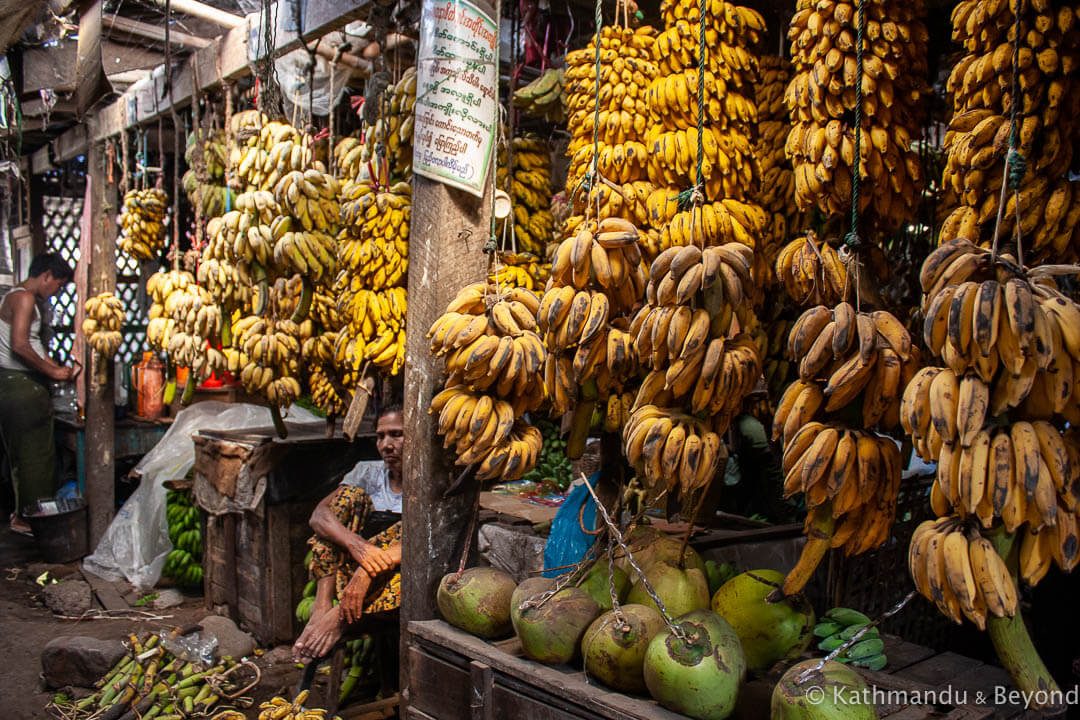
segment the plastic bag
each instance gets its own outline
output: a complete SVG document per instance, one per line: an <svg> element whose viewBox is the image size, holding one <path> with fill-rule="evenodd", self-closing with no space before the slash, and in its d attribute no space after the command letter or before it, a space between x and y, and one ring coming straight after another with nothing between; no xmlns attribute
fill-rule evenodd
<svg viewBox="0 0 1080 720"><path fill-rule="evenodd" d="M151 451L140 460L135 469L142 479L139 486L119 510L92 554L83 560L83 569L109 580L126 579L138 588L149 589L158 582L167 555L172 549L165 516L166 498L165 481L184 478L194 464L195 450L192 435L201 430L231 430L269 426L272 422L269 409L264 406L206 401L181 410L172 425ZM323 423L322 419L303 409L294 407L289 412L289 420L301 423Z"/></svg>
<svg viewBox="0 0 1080 720"><path fill-rule="evenodd" d="M184 661L201 663L205 667L209 667L213 664L214 654L218 645L218 640L216 636L208 632L195 631L186 635L177 636L172 631L162 630L157 633L165 650Z"/></svg>
<svg viewBox="0 0 1080 720"><path fill-rule="evenodd" d="M594 500L583 482L577 481L560 507L553 521L548 541L544 550L544 577L556 577L566 572L568 567L580 561L593 544L593 537L582 531L582 525L591 531L595 530L596 516L596 508ZM599 471L588 479L589 485L595 488L599 478ZM579 516L583 505L584 510L579 524Z"/></svg>

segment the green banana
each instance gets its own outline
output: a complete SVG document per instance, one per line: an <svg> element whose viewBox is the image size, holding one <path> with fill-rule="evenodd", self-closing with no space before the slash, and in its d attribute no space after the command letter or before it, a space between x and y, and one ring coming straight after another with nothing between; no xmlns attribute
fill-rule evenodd
<svg viewBox="0 0 1080 720"><path fill-rule="evenodd" d="M877 655L882 653L884 649L884 641L875 637L857 642L856 644L846 650L844 654L845 658L851 660L860 660Z"/></svg>
<svg viewBox="0 0 1080 720"><path fill-rule="evenodd" d="M885 654L879 654L872 657L851 662L851 664L873 671L879 671L883 669L887 663L887 658Z"/></svg>
<svg viewBox="0 0 1080 720"><path fill-rule="evenodd" d="M835 622L845 626L856 624L868 624L872 620L864 614L856 610L842 607L835 607L826 612L825 617Z"/></svg>
<svg viewBox="0 0 1080 720"><path fill-rule="evenodd" d="M843 630L845 626L839 623L830 621L823 621L814 626L814 635L822 638L826 638L835 634Z"/></svg>

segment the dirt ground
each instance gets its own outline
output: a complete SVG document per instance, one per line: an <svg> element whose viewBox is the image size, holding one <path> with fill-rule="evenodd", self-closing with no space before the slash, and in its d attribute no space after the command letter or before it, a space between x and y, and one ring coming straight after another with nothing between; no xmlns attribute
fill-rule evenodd
<svg viewBox="0 0 1080 720"><path fill-rule="evenodd" d="M79 574L79 563L60 565L43 564L32 539L12 533L4 522L0 534L0 635L6 648L4 662L0 664L0 699L3 709L0 716L13 720L54 717L45 709L56 690L45 690L42 678L41 649L53 638L64 635L78 635L104 639L122 639L132 633L143 635L150 631L195 623L207 614L202 596L187 596L181 606L154 612L165 617L160 620L98 619L78 621L59 619L41 601L41 589L33 580L46 569L57 579ZM262 682L252 693L254 704L246 713L249 718L257 718L258 703L277 694L290 697L302 677L297 665L287 660L287 646L278 649L264 648L264 656L254 659L262 671ZM316 676L308 706L318 707L325 702L326 674Z"/></svg>

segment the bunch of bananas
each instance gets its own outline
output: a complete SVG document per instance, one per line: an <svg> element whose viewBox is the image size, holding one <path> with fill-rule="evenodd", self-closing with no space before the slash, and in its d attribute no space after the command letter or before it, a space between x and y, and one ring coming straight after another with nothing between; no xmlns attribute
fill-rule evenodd
<svg viewBox="0 0 1080 720"><path fill-rule="evenodd" d="M146 290L152 302L148 311L147 340L150 345L164 351L177 322L165 312L165 303L173 294L186 292L188 287L195 285L195 279L188 271L173 270L166 272L157 272L147 277Z"/></svg>
<svg viewBox="0 0 1080 720"><path fill-rule="evenodd" d="M233 115L233 136L236 143L230 149L230 169L236 174L229 184L235 183L250 190L272 190L286 174L292 171L303 171L310 168L325 172L323 163L314 159L312 138L306 134L302 134L290 125L279 121L265 121L257 125L250 124L261 119L256 115L238 123L237 119L241 114Z"/></svg>
<svg viewBox="0 0 1080 720"><path fill-rule="evenodd" d="M729 453L720 435L712 430L707 423L694 416L649 404L637 405L623 429L624 449L627 461L644 475L654 492L678 493L685 497L705 489L726 462Z"/></svg>
<svg viewBox="0 0 1080 720"><path fill-rule="evenodd" d="M225 185L226 162L229 154L223 130L216 130L207 134L204 140L202 130L197 129L188 134L185 157L189 169L183 176L183 186L190 202L197 208L203 217L216 217L222 215L235 200L234 192Z"/></svg>
<svg viewBox="0 0 1080 720"><path fill-rule="evenodd" d="M638 229L629 221L614 217L602 219L594 232L582 228L559 244L552 255L551 280L545 297L554 291L565 293L561 288L568 287L579 290L592 286L605 295L616 314L629 312L645 294L647 276L638 242L640 237Z"/></svg>
<svg viewBox="0 0 1080 720"><path fill-rule="evenodd" d="M831 653L846 643L871 622L870 618L858 611L849 608L835 607L825 613L813 629L815 637L821 638L817 645L818 649L827 653ZM887 664L887 658L883 651L885 646L877 627L872 627L860 636L860 640L834 658L838 662L849 664L875 671L881 671Z"/></svg>
<svg viewBox="0 0 1080 720"><path fill-rule="evenodd" d="M326 233L335 234L338 226L340 210L337 199L341 191L341 185L335 177L319 170L310 168L305 170L293 170L285 173L273 188L274 197L282 211L296 219L305 231L310 232L316 230Z"/></svg>
<svg viewBox="0 0 1080 720"><path fill-rule="evenodd" d="M207 252L209 245L204 250L203 255L196 272L199 285L207 290L216 303L227 312L238 310L245 313L250 310L254 297L256 281L252 276L250 263L243 261L235 263L228 259L209 256Z"/></svg>
<svg viewBox="0 0 1080 720"><path fill-rule="evenodd" d="M417 88L416 65L411 65L402 74L397 82L387 87L379 101L381 107L378 121L372 126L366 126L364 133L364 148L358 161L365 164L375 158L379 148L385 148L389 173L395 178L409 179L411 174L413 134ZM346 155L344 167L352 167L356 162ZM351 177L358 179L364 175L360 172Z"/></svg>
<svg viewBox="0 0 1080 720"><path fill-rule="evenodd" d="M943 614L959 624L965 616L981 629L985 629L987 617L1012 617L1018 612L1018 592L1012 576L991 542L975 527L952 515L921 523L913 533L909 547L909 566L914 583L919 592L936 605Z"/></svg>
<svg viewBox="0 0 1080 720"><path fill-rule="evenodd" d="M911 141L921 136L919 106L921 97L927 93L927 30L920 18L924 12L922 3L888 0L865 5L865 48L861 76L857 62L858 4L842 1L823 4L808 0L799 0L788 33L795 72L785 96L792 123L785 148L794 168L796 206L805 211L815 206L828 216L844 213L851 207L855 152L861 157L859 171L863 190L859 195L860 210L867 210L879 228L891 231L910 221L910 208L917 206L922 178L920 159ZM856 148L852 117L860 86L862 93L860 148Z"/></svg>
<svg viewBox="0 0 1080 720"><path fill-rule="evenodd" d="M404 284L408 266L408 244L411 215L411 184L401 181L382 192L374 181L347 181L342 188L340 207L342 229L338 236L338 264L342 272L337 279L335 290L339 297L363 288L378 291Z"/></svg>
<svg viewBox="0 0 1080 720"><path fill-rule="evenodd" d="M125 317L123 303L111 292L105 292L86 300L84 307L86 316L82 324L82 331L91 347L100 354L108 358L113 358L123 341L123 336L120 331Z"/></svg>
<svg viewBox="0 0 1080 720"><path fill-rule="evenodd" d="M336 284L335 291L339 293L337 301L337 311L346 322L338 337L335 352L335 361L339 366L349 368L351 379L348 384L353 385L363 379L359 373L366 359L381 371L396 375L403 365L405 352L405 325L407 306L407 293L405 287L393 287L379 292L360 287L354 290L341 288Z"/></svg>
<svg viewBox="0 0 1080 720"><path fill-rule="evenodd" d="M257 263L265 268L271 267L274 261L274 246L276 241L271 227L275 219L284 215L271 192L264 190L245 192L237 196L236 209L226 213L219 218L212 218L207 224L208 247L204 251L204 257L215 257L229 260L234 263Z"/></svg>
<svg viewBox="0 0 1080 720"><path fill-rule="evenodd" d="M305 689L300 692L292 702L282 696L276 696L267 701L260 703L258 720L327 720L327 710L319 708L305 708L304 703L307 699L309 691ZM340 720L335 716L334 720Z"/></svg>
<svg viewBox="0 0 1080 720"><path fill-rule="evenodd" d="M234 321L232 328L233 347L226 350L227 369L232 373L239 376L246 391L253 394L263 393L270 403L278 407L288 407L301 396L301 388L299 380L301 343L305 340L304 331L310 332L310 323L298 324L290 320L277 320L255 316L246 316Z"/></svg>
<svg viewBox="0 0 1080 720"><path fill-rule="evenodd" d="M541 118L553 123L560 124L566 122L570 99L565 86L566 69L547 68L537 79L515 91L513 95L513 106L521 111L526 117Z"/></svg>
<svg viewBox="0 0 1080 720"><path fill-rule="evenodd" d="M706 244L713 245L732 242L740 243L752 249L756 248L768 225L768 215L761 207L753 203L727 198L692 206L684 210L679 210L679 193L672 189L661 188L652 192L646 201L646 205L649 221L653 226L661 228L659 232L653 232L646 240L646 247L651 256L655 256L671 247L691 245L694 237L702 238Z"/></svg>
<svg viewBox="0 0 1080 720"><path fill-rule="evenodd" d="M333 235L319 229L314 230L294 228L295 220L288 215L276 217L270 227L273 243L273 255L275 267L283 272L297 272L314 283L331 284L336 272L337 264L337 244Z"/></svg>
<svg viewBox="0 0 1080 720"><path fill-rule="evenodd" d="M1018 198L1011 192L1000 227L1007 238L1014 230L1018 219L1029 257L1036 259L1075 259L1080 251L1077 228L1080 223L1080 200L1068 179L1078 118L1075 70L1080 59L1080 25L1073 7L1034 3L1022 7L1017 38L1015 9L1013 3L964 1L956 5L952 13L953 40L962 44L967 52L953 68L946 85L952 99L952 115L943 144L948 156L942 179L949 214L940 228L940 242L962 237L988 246L997 218L999 193L1004 177L1004 158L1009 145L1011 107L1018 108L1018 150L1027 161ZM1012 97L1013 75L1018 76L1020 97ZM1018 65L1014 67L1014 53L1018 53Z"/></svg>
<svg viewBox="0 0 1080 720"><path fill-rule="evenodd" d="M541 301L530 291L523 288L474 283L463 288L429 330L432 355L446 357L446 386L432 401L429 412L439 414L438 433L444 437L444 447L454 445L459 465L478 464L477 477L482 480L517 480L536 466L543 440L540 430L521 419L524 413L537 410L545 400L545 386L534 380L544 365L547 352L537 332L536 316Z"/></svg>
<svg viewBox="0 0 1080 720"><path fill-rule="evenodd" d="M808 230L806 234L786 244L780 251L775 260L775 274L793 301L798 305L817 304L834 304L849 298L854 291L852 278L841 255L828 241L819 240L814 230Z"/></svg>
<svg viewBox="0 0 1080 720"><path fill-rule="evenodd" d="M168 200L165 192L157 188L149 188L144 190L131 190L125 194L119 220L121 227L121 234L118 242L122 251L137 260L152 260L162 251L164 240L164 223L168 208Z"/></svg>
<svg viewBox="0 0 1080 720"><path fill-rule="evenodd" d="M761 254L767 267L772 267L781 248L787 240L789 230L799 230L800 214L794 202L794 173L784 150L789 128L784 95L791 76L791 64L784 58L774 55L763 55L758 59L760 76L755 86L755 102L757 110L757 141L753 147L760 177L760 190L752 196L769 215L768 225L763 234Z"/></svg>
<svg viewBox="0 0 1080 720"><path fill-rule="evenodd" d="M535 256L543 257L554 230L554 220L550 210L552 190L551 183L551 149L546 140L534 135L520 135L514 137L511 143L512 167L505 151L501 151L497 171L497 186L506 189L512 200L512 218L511 226L514 237L513 248L503 245L502 250L530 253Z"/></svg>
<svg viewBox="0 0 1080 720"><path fill-rule="evenodd" d="M541 259L531 253L521 252L500 252L495 263L489 272L488 281L493 284L514 286L533 290L545 284L550 276L550 262Z"/></svg>
<svg viewBox="0 0 1080 720"><path fill-rule="evenodd" d="M216 129L206 134L205 140L201 129L196 129L189 133L186 140L185 161L189 168L195 168L201 164L206 174L206 181L213 181L224 182L228 152L225 133L220 129Z"/></svg>
<svg viewBox="0 0 1080 720"><path fill-rule="evenodd" d="M328 415L341 416L347 411L351 398L346 392L339 391L338 387L331 378L330 373L335 371L322 365L316 365L309 368L308 381L312 403Z"/></svg>
<svg viewBox="0 0 1080 720"><path fill-rule="evenodd" d="M650 121L645 95L648 87L657 73L657 67L651 58L655 32L649 25L635 29L606 24L590 41L587 47L569 52L566 58L565 84L570 116L567 124L571 137L567 152L570 158L567 185L575 214L568 217L563 229L564 237L573 234L584 219L584 211L587 206L595 209L594 218L623 217L645 226L644 201L654 188L648 181L648 152L643 141ZM588 189L581 184L592 170L594 117L598 100L600 108L597 128L598 144L597 164L599 173L609 182L619 186L617 190L598 180ZM600 46L599 99L595 87L597 77L596 52L598 41Z"/></svg>
<svg viewBox="0 0 1080 720"><path fill-rule="evenodd" d="M334 160L335 169L339 177L349 180L356 180L367 172L364 161L362 157L366 147L364 142L360 137L346 136L339 140L333 149L332 153Z"/></svg>
<svg viewBox="0 0 1080 720"><path fill-rule="evenodd" d="M186 587L201 587L203 577L202 556L202 541L198 508L191 503L190 491L168 490L166 497L166 515L169 539L175 548L169 552L162 570L162 574L173 578L177 584Z"/></svg>
<svg viewBox="0 0 1080 720"><path fill-rule="evenodd" d="M560 436L559 428L556 424L541 418L537 418L535 423L542 436L542 450L537 465L530 471L523 476L522 480L532 482L539 486L559 491L564 491L569 487L572 480L572 462L565 454L566 443Z"/></svg>
<svg viewBox="0 0 1080 720"><path fill-rule="evenodd" d="M632 412L635 394L630 392L612 392L608 396L606 401L601 402L596 412L600 417L598 422L593 422L594 426L599 425L604 432L620 433L629 420Z"/></svg>
<svg viewBox="0 0 1080 720"><path fill-rule="evenodd" d="M189 169L182 177L183 187L192 205L198 208L203 217L217 217L225 213L228 206L235 205L235 192L223 184L209 182L205 183L199 182L197 173L193 169Z"/></svg>

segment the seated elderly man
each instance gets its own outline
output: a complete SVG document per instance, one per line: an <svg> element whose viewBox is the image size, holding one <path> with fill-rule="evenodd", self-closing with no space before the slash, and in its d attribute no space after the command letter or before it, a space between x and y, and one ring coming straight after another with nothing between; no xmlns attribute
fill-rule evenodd
<svg viewBox="0 0 1080 720"><path fill-rule="evenodd" d="M309 542L312 550L310 572L318 585L310 619L293 648L294 660L308 662L327 655L340 638L344 629L365 615L396 610L400 604L401 525L403 417L401 407L396 405L381 410L376 423L376 446L382 461L358 463L344 478L341 484L316 507L309 521L315 535Z"/></svg>

